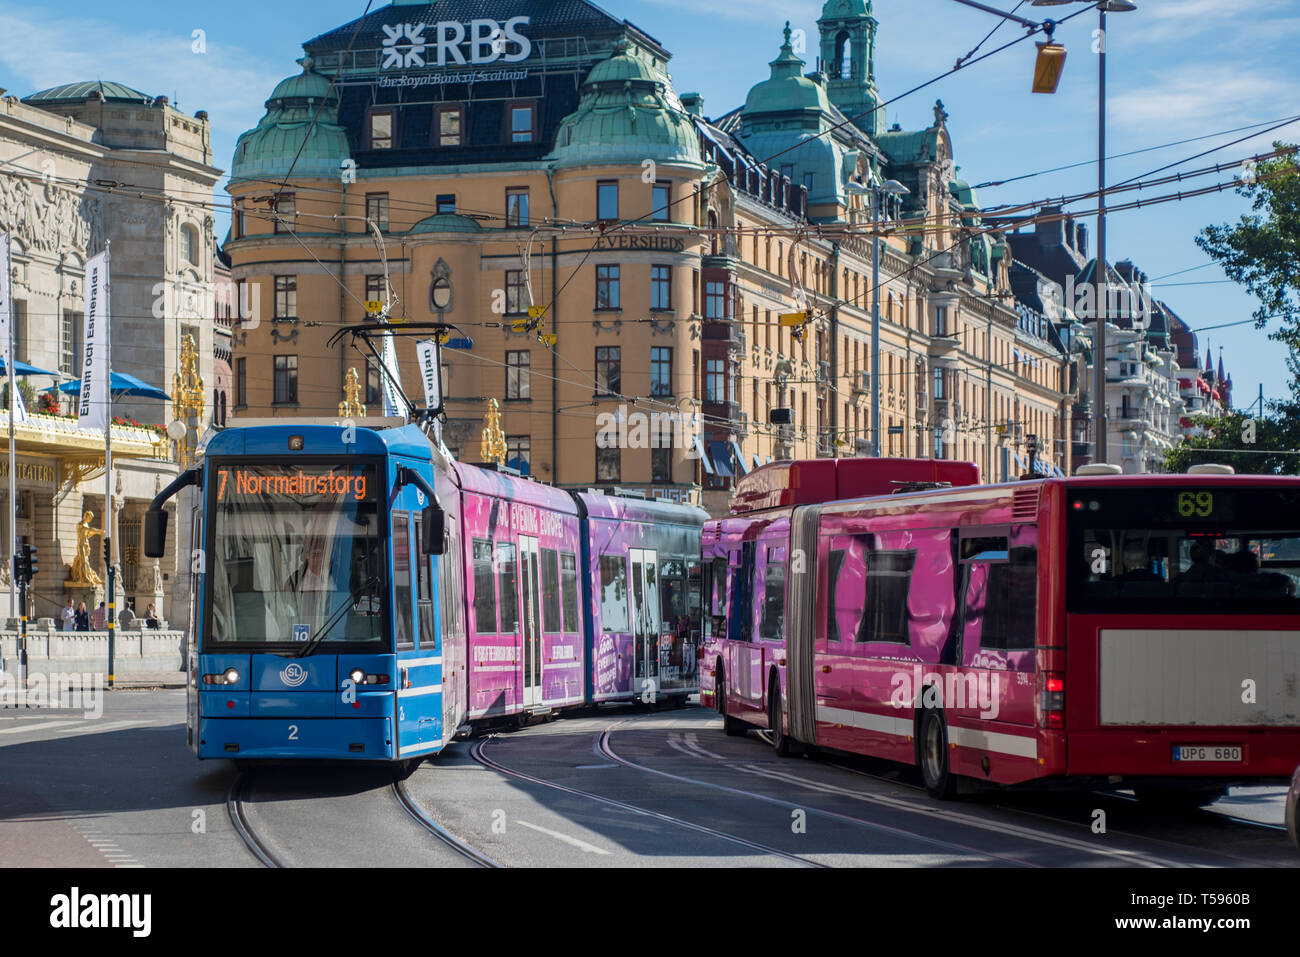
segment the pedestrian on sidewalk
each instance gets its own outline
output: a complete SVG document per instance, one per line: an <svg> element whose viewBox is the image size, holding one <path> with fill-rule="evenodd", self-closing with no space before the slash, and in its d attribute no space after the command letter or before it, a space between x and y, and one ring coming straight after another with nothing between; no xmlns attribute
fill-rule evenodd
<svg viewBox="0 0 1300 957"><path fill-rule="evenodd" d="M66 605L62 610L60 615L62 631L71 631L75 629L76 619L76 611L73 600L70 596Z"/></svg>
<svg viewBox="0 0 1300 957"><path fill-rule="evenodd" d="M122 629L127 629L132 627L136 619L136 616L131 606L128 602L124 606L119 616L119 624Z"/></svg>
<svg viewBox="0 0 1300 957"><path fill-rule="evenodd" d="M90 616L84 601L79 603L75 618L75 631L90 631Z"/></svg>
<svg viewBox="0 0 1300 957"><path fill-rule="evenodd" d="M101 601L100 605L96 608L91 617L91 630L98 631L102 631L106 630L106 603Z"/></svg>

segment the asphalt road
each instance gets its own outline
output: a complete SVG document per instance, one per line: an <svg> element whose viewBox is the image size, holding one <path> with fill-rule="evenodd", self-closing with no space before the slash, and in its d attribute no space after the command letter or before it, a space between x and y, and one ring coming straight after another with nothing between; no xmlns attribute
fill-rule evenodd
<svg viewBox="0 0 1300 957"><path fill-rule="evenodd" d="M240 772L230 761L198 762L184 745L184 691L111 691L98 719L67 710L0 709L0 866L143 867L176 866L262 867L228 814L228 800L236 794L242 826L267 859L282 866L508 866L659 867L992 866L1027 867L1298 866L1300 859L1281 830L1281 788L1240 789L1209 810L1173 814L1145 807L1123 795L998 792L955 802L933 801L906 768L840 755L780 758L757 731L739 739L723 736L717 716L697 708L660 712L616 707L454 745L404 778L385 768L349 766L280 766ZM1098 810L1104 813L1105 832L1095 832ZM471 860L455 840L478 853Z"/></svg>

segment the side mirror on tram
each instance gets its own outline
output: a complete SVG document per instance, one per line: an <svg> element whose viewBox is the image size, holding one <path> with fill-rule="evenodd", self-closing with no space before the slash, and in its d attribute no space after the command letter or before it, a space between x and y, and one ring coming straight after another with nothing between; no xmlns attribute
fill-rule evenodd
<svg viewBox="0 0 1300 957"><path fill-rule="evenodd" d="M149 558L163 558L166 548L166 536L168 520L167 512L163 509L149 508L145 514L144 539L144 555Z"/></svg>
<svg viewBox="0 0 1300 957"><path fill-rule="evenodd" d="M445 551L445 511L435 503L431 503L424 509L422 528L422 551L428 555L442 555Z"/></svg>

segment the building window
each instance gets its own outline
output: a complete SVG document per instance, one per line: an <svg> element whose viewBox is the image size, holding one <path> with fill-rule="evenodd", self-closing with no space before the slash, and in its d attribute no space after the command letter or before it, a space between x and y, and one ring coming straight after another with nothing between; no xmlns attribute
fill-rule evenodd
<svg viewBox="0 0 1300 957"><path fill-rule="evenodd" d="M506 192L506 226L511 227L529 226L529 191L527 187L521 188L509 188Z"/></svg>
<svg viewBox="0 0 1300 957"><path fill-rule="evenodd" d="M12 304L14 351L15 358L20 361L29 361L30 355L28 346L29 334L27 322L27 302L23 300L13 299Z"/></svg>
<svg viewBox="0 0 1300 957"><path fill-rule="evenodd" d="M530 475L530 436L506 436L507 449L506 456L506 465L517 470L523 475Z"/></svg>
<svg viewBox="0 0 1300 957"><path fill-rule="evenodd" d="M726 401L726 363L724 359L706 359L705 368L705 402L718 403Z"/></svg>
<svg viewBox="0 0 1300 957"><path fill-rule="evenodd" d="M705 282L705 319L728 319L726 305L726 288L724 282Z"/></svg>
<svg viewBox="0 0 1300 957"><path fill-rule="evenodd" d="M671 294L671 267L666 265L652 265L651 270L651 310L668 310L672 309Z"/></svg>
<svg viewBox="0 0 1300 957"><path fill-rule="evenodd" d="M781 164L781 176L793 182L795 173L795 168L793 164Z"/></svg>
<svg viewBox="0 0 1300 957"><path fill-rule="evenodd" d="M672 395L672 349L668 347L651 347L651 395L655 397L666 397Z"/></svg>
<svg viewBox="0 0 1300 957"><path fill-rule="evenodd" d="M365 301L382 303L386 301L386 295L385 280L383 274L376 274L365 276Z"/></svg>
<svg viewBox="0 0 1300 957"><path fill-rule="evenodd" d="M530 399L530 352L526 350L506 352L507 365L506 399Z"/></svg>
<svg viewBox="0 0 1300 957"><path fill-rule="evenodd" d="M596 447L596 483L616 483L621 481L621 451L617 447L611 448Z"/></svg>
<svg viewBox="0 0 1300 957"><path fill-rule="evenodd" d="M934 399L945 399L945 377L942 369L935 369L933 372L933 377Z"/></svg>
<svg viewBox="0 0 1300 957"><path fill-rule="evenodd" d="M382 402L382 396L381 372L378 362L372 357L367 357L366 369L365 401L368 406L377 406Z"/></svg>
<svg viewBox="0 0 1300 957"><path fill-rule="evenodd" d="M247 403L247 395L246 391L247 379L246 367L248 359L241 357L235 360L234 376L235 380L235 407L245 407Z"/></svg>
<svg viewBox="0 0 1300 957"><path fill-rule="evenodd" d="M183 254L186 262L196 266L200 265L199 254L199 237L198 230L189 224L182 228Z"/></svg>
<svg viewBox="0 0 1300 957"><path fill-rule="evenodd" d="M598 265L596 269L596 297L595 308L600 310L620 309L620 267L616 265Z"/></svg>
<svg viewBox="0 0 1300 957"><path fill-rule="evenodd" d="M287 233L292 232L296 221L296 212L295 197L293 193L282 193L276 199L274 204L275 222L274 233Z"/></svg>
<svg viewBox="0 0 1300 957"><path fill-rule="evenodd" d="M525 313L529 304L524 270L505 270L505 309L507 315L519 315Z"/></svg>
<svg viewBox="0 0 1300 957"><path fill-rule="evenodd" d="M803 185L810 195L813 189L814 175L812 172L806 172L803 176Z"/></svg>
<svg viewBox="0 0 1300 957"><path fill-rule="evenodd" d="M233 239L243 238L246 234L245 213L242 203L236 202L233 208Z"/></svg>
<svg viewBox="0 0 1300 957"><path fill-rule="evenodd" d="M937 459L941 459L945 457L944 452L944 433L943 429L935 429L933 435L933 457Z"/></svg>
<svg viewBox="0 0 1300 957"><path fill-rule="evenodd" d="M375 224L380 231L387 231L389 227L389 193L371 193L366 195L366 218Z"/></svg>
<svg viewBox="0 0 1300 957"><path fill-rule="evenodd" d="M672 483L671 468L671 462L672 448L651 448L651 479L653 483Z"/></svg>
<svg viewBox="0 0 1300 957"><path fill-rule="evenodd" d="M279 320L297 320L297 291L296 276L276 276L275 281L275 308L274 319Z"/></svg>
<svg viewBox="0 0 1300 957"><path fill-rule="evenodd" d="M510 140L514 143L529 143L535 141L535 106L530 105L513 105L509 107L510 129Z"/></svg>
<svg viewBox="0 0 1300 957"><path fill-rule="evenodd" d="M933 334L935 336L947 336L947 307L940 306L935 308Z"/></svg>
<svg viewBox="0 0 1300 957"><path fill-rule="evenodd" d="M595 363L597 393L604 395L617 395L621 393L621 366L620 347L596 347Z"/></svg>
<svg viewBox="0 0 1300 957"><path fill-rule="evenodd" d="M455 194L437 194L436 199L436 210L437 214L456 214L456 199Z"/></svg>
<svg viewBox="0 0 1300 957"><path fill-rule="evenodd" d="M597 220L606 221L614 221L619 220L618 181L599 181L597 185Z"/></svg>
<svg viewBox="0 0 1300 957"><path fill-rule="evenodd" d="M296 403L298 399L297 355L279 355L274 357L274 403Z"/></svg>
<svg viewBox="0 0 1300 957"><path fill-rule="evenodd" d="M463 109L458 106L453 107L440 107L437 111L437 146L446 147L460 146L462 142L462 127Z"/></svg>
<svg viewBox="0 0 1300 957"><path fill-rule="evenodd" d="M395 117L393 109L376 109L371 111L368 117L368 139L369 149L392 149L394 139L393 130Z"/></svg>
<svg viewBox="0 0 1300 957"><path fill-rule="evenodd" d="M657 222L671 221L671 188L669 183L655 183L652 188L652 205L651 220Z"/></svg>

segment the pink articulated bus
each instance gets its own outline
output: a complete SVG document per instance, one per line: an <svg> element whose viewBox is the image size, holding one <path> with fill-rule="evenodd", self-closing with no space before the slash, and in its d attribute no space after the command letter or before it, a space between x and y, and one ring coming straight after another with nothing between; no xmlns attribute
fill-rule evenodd
<svg viewBox="0 0 1300 957"><path fill-rule="evenodd" d="M937 460L830 459L776 463L756 470L740 481L729 517L706 524L703 536L702 702L720 711L728 734L766 726L780 754L810 744L919 766L928 791L942 798L973 782L1131 788L1143 799L1192 806L1214 800L1233 784L1286 783L1300 758L1300 479L1210 472L1184 475L1099 475L980 486L975 465Z"/></svg>

